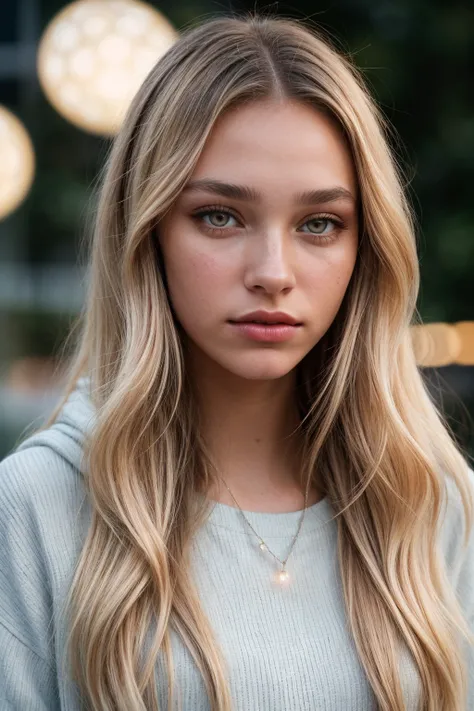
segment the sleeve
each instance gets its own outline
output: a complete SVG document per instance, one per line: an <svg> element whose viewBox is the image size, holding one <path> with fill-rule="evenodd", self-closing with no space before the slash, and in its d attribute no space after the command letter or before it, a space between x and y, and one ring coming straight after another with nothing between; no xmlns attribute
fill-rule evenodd
<svg viewBox="0 0 474 711"><path fill-rule="evenodd" d="M60 706L54 691L56 682L54 671L45 660L41 658L0 623L0 708L5 711L59 711Z"/></svg>
<svg viewBox="0 0 474 711"><path fill-rule="evenodd" d="M31 452L14 452L0 463L0 709L7 711L60 711L54 656L54 648L50 631L51 609L51 595L48 589L40 535L28 487L27 468L35 465Z"/></svg>

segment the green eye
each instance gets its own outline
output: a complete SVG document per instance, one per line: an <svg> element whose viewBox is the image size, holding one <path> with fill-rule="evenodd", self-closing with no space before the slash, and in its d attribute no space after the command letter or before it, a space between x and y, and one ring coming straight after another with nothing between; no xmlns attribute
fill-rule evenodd
<svg viewBox="0 0 474 711"><path fill-rule="evenodd" d="M310 231L305 233L313 237L313 242L326 243L333 241L345 227L343 222L339 219L331 215L321 214L309 218L302 224L305 225L315 223L323 226L323 231ZM211 206L193 213L192 217L198 221L203 229L214 234L219 233L223 233L231 229L232 225L217 226L204 222L204 217L218 214L233 218L238 221L237 216L228 209L220 206ZM325 227L330 224L334 227L328 232L324 231Z"/></svg>

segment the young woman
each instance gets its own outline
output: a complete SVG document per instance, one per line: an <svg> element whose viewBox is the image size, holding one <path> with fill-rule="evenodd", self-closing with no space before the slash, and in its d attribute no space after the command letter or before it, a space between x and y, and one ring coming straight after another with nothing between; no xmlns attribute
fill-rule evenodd
<svg viewBox="0 0 474 711"><path fill-rule="evenodd" d="M102 188L91 255L89 291L81 321L82 327L63 398L46 424L3 460L0 470L0 689L1 707L16 711L138 711L181 708L185 711L303 711L416 711L465 711L474 708L474 540L472 532L473 473L430 397L414 357L409 327L415 323L419 273L413 221L386 138L388 129L353 65L314 30L298 21L253 15L215 18L187 31L155 66L138 93L112 149Z"/></svg>

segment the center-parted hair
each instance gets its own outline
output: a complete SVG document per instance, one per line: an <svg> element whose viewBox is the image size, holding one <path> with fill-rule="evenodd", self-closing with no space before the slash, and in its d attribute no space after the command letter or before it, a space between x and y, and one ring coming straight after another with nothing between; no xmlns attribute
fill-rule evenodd
<svg viewBox="0 0 474 711"><path fill-rule="evenodd" d="M43 428L50 426L81 375L89 375L98 422L84 444L85 480L93 515L65 606L70 626L69 654L63 671L74 676L87 709L106 711L157 711L155 668L159 653L163 653L169 675L168 708L175 708L170 630L172 626L188 647L204 679L212 711L231 711L226 664L189 572L190 541L208 514L207 503L195 493L214 482L215 471L199 429L199 414L187 376L181 333L170 303L157 235L162 217L174 203L194 169L216 120L234 107L257 100L299 101L334 118L351 152L358 180L360 225L357 261L341 307L329 330L297 366L297 393L305 452L303 480L306 487L317 478L335 510L338 530L338 559L348 622L359 656L381 711L405 711L399 672L400 647L407 649L419 672L422 711L465 711L467 678L460 637L470 634L436 543L446 494L462 501L467 533L472 525L472 499L466 460L425 386L413 350L409 327L416 322L419 271L413 215L404 195L402 175L389 146L390 129L349 58L315 28L298 20L254 14L213 18L185 31L150 72L135 98L111 150L103 176L90 255L88 295L76 325L78 336L67 372L64 396ZM154 640L145 656L145 637L152 628Z"/></svg>

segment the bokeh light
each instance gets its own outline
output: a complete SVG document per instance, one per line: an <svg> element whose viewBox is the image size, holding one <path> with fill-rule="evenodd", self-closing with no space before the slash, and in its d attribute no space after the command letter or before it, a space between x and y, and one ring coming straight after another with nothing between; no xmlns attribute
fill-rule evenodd
<svg viewBox="0 0 474 711"><path fill-rule="evenodd" d="M79 0L64 8L50 23L42 36L38 53L38 71L40 82L47 97L56 110L74 124L91 133L109 136L117 132L133 97L146 76L157 61L177 39L178 33L167 19L158 11L145 3L134 0Z"/></svg>
<svg viewBox="0 0 474 711"><path fill-rule="evenodd" d="M474 365L474 321L464 321L455 323L454 326L460 338L461 346L456 358L456 363L463 365Z"/></svg>
<svg viewBox="0 0 474 711"><path fill-rule="evenodd" d="M474 322L468 321L451 324L439 322L424 324L418 324L411 327L410 332L412 343L417 364L423 367L439 367L453 364L466 365L474 365Z"/></svg>
<svg viewBox="0 0 474 711"><path fill-rule="evenodd" d="M18 207L27 195L33 180L35 168L35 159L33 146L28 133L20 120L4 106L0 106L0 219L4 218Z"/></svg>

